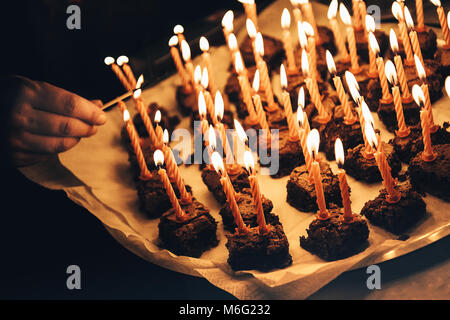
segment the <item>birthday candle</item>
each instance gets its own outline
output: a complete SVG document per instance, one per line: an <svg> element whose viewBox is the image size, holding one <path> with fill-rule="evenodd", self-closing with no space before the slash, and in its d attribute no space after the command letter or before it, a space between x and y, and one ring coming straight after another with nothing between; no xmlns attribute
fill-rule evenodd
<svg viewBox="0 0 450 320"><path fill-rule="evenodd" d="M117 64L122 67L123 70L126 76L131 87L134 88L136 87L136 79L128 63L129 62L129 58L126 56L123 55L117 58Z"/></svg>
<svg viewBox="0 0 450 320"><path fill-rule="evenodd" d="M291 73L295 73L297 70L295 63L294 52L292 46L292 42L290 32L289 30L291 22L291 18L289 12L285 7L284 9L281 18L281 24L283 31L283 42L285 50L287 61L288 71Z"/></svg>
<svg viewBox="0 0 450 320"><path fill-rule="evenodd" d="M287 90L287 78L285 69L283 63L280 68L280 76L282 92L282 99L285 113L288 124L289 132L289 141L298 141L298 129L296 121L294 119L292 112L292 108L290 96Z"/></svg>
<svg viewBox="0 0 450 320"><path fill-rule="evenodd" d="M344 155L344 150L342 142L340 138L337 138L335 144L335 156L337 164L339 169L338 173L338 177L341 194L342 201L343 205L343 218L344 222L349 222L353 221L354 217L352 212L351 203L349 192L349 187L347 182L345 170L343 169L345 156Z"/></svg>
<svg viewBox="0 0 450 320"><path fill-rule="evenodd" d="M398 25L404 48L406 56L405 64L409 66L411 66L414 64L414 60L412 51L411 46L410 39L407 33L407 28L405 23L403 11L400 4L397 2L393 2L392 7L392 12L394 16L398 21Z"/></svg>
<svg viewBox="0 0 450 320"><path fill-rule="evenodd" d="M447 21L444 9L441 4L441 0L429 0L438 8L436 8L440 24L441 24L441 28L443 36L443 40L444 39L446 44L445 48L449 49L450 47L450 33L449 28L447 24Z"/></svg>
<svg viewBox="0 0 450 320"><path fill-rule="evenodd" d="M388 103L392 101L392 97L389 91L389 88L385 72L385 67L383 57L379 56L379 54L380 50L376 39L373 33L371 31L369 34L369 42L372 50L376 56L376 62L378 69L379 78L381 87L382 87L382 97L383 103Z"/></svg>
<svg viewBox="0 0 450 320"><path fill-rule="evenodd" d="M192 91L192 86L191 88L189 76L187 74L180 56L179 51L177 48L178 40L177 36L172 36L169 41L170 51L171 56L177 69L179 75L182 81L183 87L184 88L186 92Z"/></svg>
<svg viewBox="0 0 450 320"><path fill-rule="evenodd" d="M403 96L402 97L404 103L408 103L412 101L412 97L408 86L406 77L401 56L398 53L398 44L396 35L394 30L391 27L390 32L390 42L391 48L394 54L394 61L398 74L401 86Z"/></svg>
<svg viewBox="0 0 450 320"><path fill-rule="evenodd" d="M208 51L209 51L209 43L206 37L201 37L200 40L200 48L203 53L202 54L203 61L206 67L208 75L209 75L209 88L212 94L215 94L217 89L215 82L214 77L210 55Z"/></svg>
<svg viewBox="0 0 450 320"><path fill-rule="evenodd" d="M359 73L360 69L357 52L355 35L354 30L352 24L350 15L347 9L343 3L341 3L339 9L341 19L346 26L347 38L350 53L351 65L351 71L354 73Z"/></svg>
<svg viewBox="0 0 450 320"><path fill-rule="evenodd" d="M107 57L104 59L104 63L109 66L111 66L112 71L113 71L123 86L127 91L131 91L135 88L129 83L128 79L125 75L120 67L115 63L115 59L111 57Z"/></svg>
<svg viewBox="0 0 450 320"><path fill-rule="evenodd" d="M329 7L327 14L328 19L333 33L338 50L341 54L342 56L341 60L344 62L350 61L350 57L343 37L340 31L336 17L338 8L338 0L332 0Z"/></svg>

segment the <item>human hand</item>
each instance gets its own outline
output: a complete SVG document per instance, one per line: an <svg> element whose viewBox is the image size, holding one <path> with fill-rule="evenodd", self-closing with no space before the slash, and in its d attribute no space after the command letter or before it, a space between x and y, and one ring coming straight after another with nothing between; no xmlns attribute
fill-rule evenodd
<svg viewBox="0 0 450 320"><path fill-rule="evenodd" d="M7 135L11 163L17 167L24 166L48 159L51 156L69 150L79 142L81 138L91 136L97 132L97 126L102 125L106 122L106 115L99 107L97 102L92 102L66 90L59 88L45 82L34 81L23 77L11 77L13 92L9 104L10 111L9 116L9 128Z"/></svg>

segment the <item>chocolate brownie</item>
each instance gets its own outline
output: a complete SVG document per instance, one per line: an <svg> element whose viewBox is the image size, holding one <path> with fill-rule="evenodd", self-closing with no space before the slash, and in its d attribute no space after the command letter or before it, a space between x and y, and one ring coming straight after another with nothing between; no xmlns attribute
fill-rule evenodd
<svg viewBox="0 0 450 320"><path fill-rule="evenodd" d="M315 212L318 210L316 193L314 183L309 181L309 174L305 165L303 165L294 169L291 174L287 184L287 202L294 207L303 212ZM320 164L321 176L324 190L325 200L328 208L332 203L342 207L342 200L340 190L338 177L332 171L329 164L323 161Z"/></svg>
<svg viewBox="0 0 450 320"><path fill-rule="evenodd" d="M357 180L370 183L377 182L382 180L375 158L367 159L363 156L365 149L365 144L361 144L349 150L348 148L344 166L347 173L348 174ZM396 154L393 145L388 143L382 142L383 149L388 163L391 168L391 173L394 177L397 176L401 169L401 162L399 158Z"/></svg>
<svg viewBox="0 0 450 320"><path fill-rule="evenodd" d="M147 110L150 118L153 122L155 115L156 111L160 110L161 114L161 119L160 126L165 129L166 129L171 133L180 122L180 118L177 115L171 114L163 107L154 102L150 103ZM134 116L133 121L134 125L140 137L148 137L149 135L145 127L142 119L139 113Z"/></svg>
<svg viewBox="0 0 450 320"><path fill-rule="evenodd" d="M245 225L252 227L258 227L256 210L254 204L254 200L250 188L244 188L238 195L237 203L243 220ZM225 202L219 212L222 218L224 229L231 232L234 232L237 226L234 219L233 215L228 202ZM276 225L280 223L279 221L279 217L273 213L272 214L273 205L272 201L263 196L262 197L262 205L267 225L268 224Z"/></svg>
<svg viewBox="0 0 450 320"><path fill-rule="evenodd" d="M325 260L329 261L343 259L362 251L367 247L368 241L369 231L366 220L358 216L351 222L347 223L343 221L340 208L329 209L330 218L326 220L315 219L311 223L306 231L308 237L300 236L300 246L304 249L316 255Z"/></svg>
<svg viewBox="0 0 450 320"><path fill-rule="evenodd" d="M433 151L438 155L434 161L427 162L422 160L422 152L418 153L410 162L408 172L410 176L411 182L416 189L427 192L448 202L450 202L450 144L443 144L439 145L433 145Z"/></svg>
<svg viewBox="0 0 450 320"><path fill-rule="evenodd" d="M423 146L422 129L420 124L410 127L410 133L407 137L401 138L396 136L388 142L393 144L397 155L404 162L409 164L410 160L423 150ZM445 122L442 127L441 125L436 132L430 134L432 145L442 144L446 144L450 143L450 134L449 130L450 124L447 122Z"/></svg>
<svg viewBox="0 0 450 320"><path fill-rule="evenodd" d="M292 264L292 258L289 252L289 244L281 224L270 226L270 232L266 234L260 234L258 227L250 229L248 233L244 234L235 233L230 235L226 235L228 240L226 246L229 252L228 263L233 270L249 270L254 269L262 271L268 271L273 269L284 268Z"/></svg>
<svg viewBox="0 0 450 320"><path fill-rule="evenodd" d="M176 100L178 104L178 107L182 115L185 116L192 114L197 107L198 109L197 102L197 98L194 89L190 92L186 92L183 86L177 86L176 91Z"/></svg>
<svg viewBox="0 0 450 320"><path fill-rule="evenodd" d="M440 65L439 70L441 74L444 79L448 76L450 75L450 49L439 48L435 55L435 59L439 64Z"/></svg>
<svg viewBox="0 0 450 320"><path fill-rule="evenodd" d="M426 83L428 84L430 97L432 103L433 103L442 97L442 93L443 83L444 80L440 71L440 65L438 61L432 60L424 60L425 65L424 68L426 72ZM405 73L407 80L408 85L411 89L414 84L422 85L422 83L417 74L417 70L415 66L405 66Z"/></svg>
<svg viewBox="0 0 450 320"><path fill-rule="evenodd" d="M386 201L386 197L387 193L385 189L381 190L379 195L373 200L369 200L364 206L361 211L361 215L363 215L373 224L381 227L392 233L397 234L403 233L416 224L419 220L425 216L426 212L426 205L419 193L413 190L410 182L407 180L403 182L399 182L395 188L401 193L401 199L396 203L391 203Z"/></svg>
<svg viewBox="0 0 450 320"><path fill-rule="evenodd" d="M417 32L417 34L423 58L426 59L433 59L437 49L437 43L436 39L437 39L435 32L430 28L425 31L421 32ZM398 52L404 60L406 56L404 49L403 43L399 33L397 33L399 48ZM386 53L386 59L393 59L393 53L390 47Z"/></svg>
<svg viewBox="0 0 450 320"><path fill-rule="evenodd" d="M355 35L357 51L358 55L364 62L369 63L369 48L368 41L365 30L355 30ZM375 30L374 34L377 40L378 44L380 48L380 55L383 56L389 46L389 38L387 34L381 30ZM348 42L347 45L348 47Z"/></svg>
<svg viewBox="0 0 450 320"><path fill-rule="evenodd" d="M278 68L285 56L284 47L282 41L279 40L267 35L263 34L264 50L264 55L263 59L266 61L269 72L275 68ZM239 46L245 66L249 67L250 66L255 65L254 55L253 50L252 41L247 35L244 40Z"/></svg>
<svg viewBox="0 0 450 320"><path fill-rule="evenodd" d="M384 103L380 102L379 107L377 111L379 118L383 123L388 131L393 132L398 129L398 124L395 106L393 100L391 103ZM405 122L407 126L412 126L417 125L420 121L420 108L413 100L409 103L402 103Z"/></svg>
<svg viewBox="0 0 450 320"><path fill-rule="evenodd" d="M235 103L239 102L243 100L242 96L241 89L238 78L238 74L233 69L228 76L224 91L230 102ZM252 85L253 78L256 71L256 66L248 66L247 69L247 75L249 79L250 84ZM246 114L241 114L239 109L237 109L239 118L245 118Z"/></svg>
<svg viewBox="0 0 450 320"><path fill-rule="evenodd" d="M196 257L200 257L202 253L215 246L219 243L216 232L217 230L217 223L210 214L208 208L194 198L191 204L180 205L188 217L186 221L177 221L173 207L162 216L158 225L159 231L159 238L162 243L162 247L178 255Z"/></svg>

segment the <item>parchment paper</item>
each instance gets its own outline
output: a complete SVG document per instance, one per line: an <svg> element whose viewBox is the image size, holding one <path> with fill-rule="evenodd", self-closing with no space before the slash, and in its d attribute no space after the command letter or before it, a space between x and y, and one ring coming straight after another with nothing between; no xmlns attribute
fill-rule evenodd
<svg viewBox="0 0 450 320"><path fill-rule="evenodd" d="M144 259L174 271L205 278L214 285L241 299L304 299L344 272L350 270L391 259L419 248L448 235L450 231L450 204L429 195L425 198L428 213L425 219L409 232L410 238L406 241L396 240L396 236L370 224L369 247L359 254L340 261L326 262L299 247L299 236L306 234L306 229L314 217L312 213L302 213L286 203L286 185L288 178L276 179L261 175L259 181L263 193L274 202L274 213L279 215L290 244L290 252L293 258L293 265L287 268L266 273L257 271L233 272L226 262L228 252L224 245L226 241L217 203L204 185L197 165L181 166L181 172L185 180L192 186L195 197L210 208L212 214L219 223L218 228L219 245L203 254L200 258L181 257L158 247L158 219L149 220L138 209L136 191L131 176L127 153L121 143L120 131L123 124L121 112L117 108L108 112L108 123L100 128L94 137L82 140L75 148L59 156L59 160L22 169L23 173L30 179L48 188L64 190L69 198L95 215L121 244ZM174 75L142 93L145 102L155 101L169 109L176 110L175 89L179 82L178 76ZM283 7L290 7L289 1L277 1L259 15L260 27L265 34L280 38L280 18ZM348 177L352 192L352 204L354 212L359 212L365 202L376 197L382 187L381 183L368 185ZM216 82L223 89L228 75L226 71L230 62L229 53L225 46L211 49ZM433 105L435 121L440 124L445 120L450 119L449 98L444 98ZM325 24L327 6L313 4L319 24ZM374 114L377 128L381 129L384 142L393 137ZM273 75L274 90L279 93L279 76ZM180 127L189 127L188 118L182 120ZM244 25L241 17L235 24L236 29ZM135 111L133 106L129 104L129 110ZM196 58L193 63L201 63ZM387 24L383 29L390 30ZM245 30L240 31L241 38ZM336 166L332 163L334 171Z"/></svg>

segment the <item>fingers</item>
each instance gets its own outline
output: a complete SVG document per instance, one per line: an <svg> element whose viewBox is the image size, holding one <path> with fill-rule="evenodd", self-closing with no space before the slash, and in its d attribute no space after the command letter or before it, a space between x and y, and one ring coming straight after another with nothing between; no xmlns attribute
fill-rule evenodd
<svg viewBox="0 0 450 320"><path fill-rule="evenodd" d="M38 135L62 137L88 137L96 133L98 129L94 126L87 123L76 118L72 118L31 108L25 108L22 113L18 112L13 114L12 121L12 127L24 130Z"/></svg>
<svg viewBox="0 0 450 320"><path fill-rule="evenodd" d="M58 137L39 135L35 134L22 130L14 134L10 138L10 145L13 150L19 151L48 154L64 152L72 148L79 142L80 138L74 137Z"/></svg>
<svg viewBox="0 0 450 320"><path fill-rule="evenodd" d="M39 91L33 104L33 108L54 113L65 116L76 118L91 125L103 125L106 121L106 114L94 103L77 95L44 82L45 83L40 83Z"/></svg>

